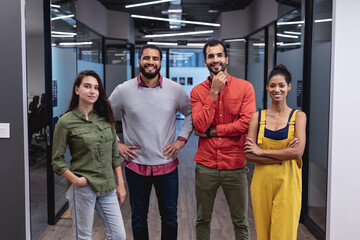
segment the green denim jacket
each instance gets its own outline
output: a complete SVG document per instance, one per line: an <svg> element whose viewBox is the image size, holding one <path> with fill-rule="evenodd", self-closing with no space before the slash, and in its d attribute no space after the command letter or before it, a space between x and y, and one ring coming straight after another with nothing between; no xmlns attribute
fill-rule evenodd
<svg viewBox="0 0 360 240"><path fill-rule="evenodd" d="M55 173L60 175L67 170L72 171L75 175L84 177L88 180L89 184L94 191L98 193L105 193L114 190L116 186L113 169L121 165L122 159L119 154L115 128L105 118L101 117L93 110L89 113L89 120L86 120L85 115L76 108L71 111L66 113L61 117L56 125L53 138L52 159L52 165ZM70 152L72 158L70 162L71 166L68 166L65 160L65 153L68 145ZM72 184L68 181L67 189Z"/></svg>

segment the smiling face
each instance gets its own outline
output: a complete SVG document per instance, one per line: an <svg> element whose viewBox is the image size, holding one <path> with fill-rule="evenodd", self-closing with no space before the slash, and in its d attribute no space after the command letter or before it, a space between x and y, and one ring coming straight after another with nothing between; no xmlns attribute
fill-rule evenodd
<svg viewBox="0 0 360 240"><path fill-rule="evenodd" d="M208 46L206 49L206 58L204 61L205 65L211 73L215 74L215 75L221 71L225 72L226 74L226 69L228 62L228 57L225 57L225 55L224 50L222 45L219 44L215 46Z"/></svg>
<svg viewBox="0 0 360 240"><path fill-rule="evenodd" d="M266 88L272 101L286 101L286 97L288 92L291 88L291 84L287 84L287 83L284 76L280 74L276 75L274 75L274 76L270 78L266 86Z"/></svg>
<svg viewBox="0 0 360 240"><path fill-rule="evenodd" d="M157 49L147 48L143 50L143 52L141 58L138 63L140 68L140 71L143 76L148 79L154 79L159 74L161 67L161 59L159 51Z"/></svg>
<svg viewBox="0 0 360 240"><path fill-rule="evenodd" d="M85 76L82 80L80 85L79 87L75 86L75 92L79 97L79 104L94 105L94 103L98 100L99 94L99 86L98 82L96 78L91 76Z"/></svg>

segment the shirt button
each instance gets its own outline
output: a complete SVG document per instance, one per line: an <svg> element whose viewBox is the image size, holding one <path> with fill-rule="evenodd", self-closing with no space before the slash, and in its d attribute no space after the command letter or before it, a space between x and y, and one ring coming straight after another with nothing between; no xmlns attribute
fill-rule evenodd
<svg viewBox="0 0 360 240"><path fill-rule="evenodd" d="M214 118L213 116L212 118Z"/></svg>
<svg viewBox="0 0 360 240"><path fill-rule="evenodd" d="M217 151L220 152L220 150Z"/></svg>
<svg viewBox="0 0 360 240"><path fill-rule="evenodd" d="M222 115L223 114L220 114L220 118Z"/></svg>
<svg viewBox="0 0 360 240"><path fill-rule="evenodd" d="M221 101L218 102L221 103Z"/></svg>
<svg viewBox="0 0 360 240"><path fill-rule="evenodd" d="M221 139L221 137L218 138Z"/></svg>

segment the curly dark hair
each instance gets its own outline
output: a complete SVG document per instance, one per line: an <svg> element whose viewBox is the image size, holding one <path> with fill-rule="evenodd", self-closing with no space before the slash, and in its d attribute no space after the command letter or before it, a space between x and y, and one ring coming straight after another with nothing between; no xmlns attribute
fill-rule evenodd
<svg viewBox="0 0 360 240"><path fill-rule="evenodd" d="M292 79L291 76L290 72L288 70L284 65L280 64L273 67L273 68L269 75L268 79L268 83L269 81L273 76L280 75L284 76L285 80L288 83L286 84L290 84Z"/></svg>

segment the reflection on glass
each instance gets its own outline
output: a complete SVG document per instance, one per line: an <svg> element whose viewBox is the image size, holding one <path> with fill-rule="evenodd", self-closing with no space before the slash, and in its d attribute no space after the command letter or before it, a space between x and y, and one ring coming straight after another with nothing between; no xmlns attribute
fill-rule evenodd
<svg viewBox="0 0 360 240"><path fill-rule="evenodd" d="M51 0L51 4L61 7L51 7L51 28L52 46L60 47L71 51L75 51L76 47L76 34L77 36L76 30L75 7L75 1L73 0L64 1L60 2L55 0Z"/></svg>
<svg viewBox="0 0 360 240"><path fill-rule="evenodd" d="M274 61L274 55L276 54L275 49L275 44L276 36L275 38L276 30L276 23L271 25L268 28L268 43L267 41L268 47L267 66L268 72L267 77L268 75L274 66L275 62ZM267 95L267 91L265 91L265 94L267 98L266 104L265 108L270 108L272 101L268 94Z"/></svg>
<svg viewBox="0 0 360 240"><path fill-rule="evenodd" d="M247 75L247 80L252 83L255 91L256 101L256 107L258 111L264 108L263 104L264 90L264 73L265 39L265 30L262 30L248 37L248 52Z"/></svg>
<svg viewBox="0 0 360 240"><path fill-rule="evenodd" d="M98 63L102 63L102 37L81 24L79 24L77 28L77 39L78 59L90 62Z"/></svg>
<svg viewBox="0 0 360 240"><path fill-rule="evenodd" d="M75 17L75 0L61 1L52 0L51 3L61 7L52 7L51 12L52 60L52 76L53 86L57 88L53 90L53 101L58 104L53 106L53 126L57 121L61 115L65 113L68 107L72 91L73 82L77 73L77 55L76 57L77 45L76 43L77 39L77 27ZM65 196L66 186L66 180L61 176L54 174L55 210L55 214L62 208L67 201ZM69 163L70 159L70 155L67 153L65 157L66 161Z"/></svg>
<svg viewBox="0 0 360 240"><path fill-rule="evenodd" d="M204 58L202 49L186 48L188 49L169 49L169 58L170 65L169 69L170 79L178 81L178 83L182 85L188 96L190 96L190 93L193 87L202 82L206 80L206 79L209 74L208 70L204 64ZM181 114L177 112L177 119L182 119L185 117Z"/></svg>
<svg viewBox="0 0 360 240"><path fill-rule="evenodd" d="M76 50L77 48L77 73L78 73L84 70L92 70L96 72L104 83L104 68L103 63L102 48L103 42L102 37L91 30L87 27L81 24L77 24L77 33L76 37L77 43Z"/></svg>
<svg viewBox="0 0 360 240"><path fill-rule="evenodd" d="M182 85L188 95L190 96L190 93L193 87L200 83L204 81L209 74L207 69L204 64L204 58L202 49L187 49L169 49L170 67L169 71L170 73L170 79L178 79L178 83Z"/></svg>
<svg viewBox="0 0 360 240"><path fill-rule="evenodd" d="M233 40L225 40L225 43L227 47L228 55L229 58L228 71L231 75L238 78L245 79L246 49L246 40L244 39L235 39Z"/></svg>
<svg viewBox="0 0 360 240"><path fill-rule="evenodd" d="M277 64L282 64L286 66L290 72L292 76L292 90L288 93L287 100L289 107L298 109L302 109L302 91L303 81L302 83L303 75L302 73L303 69L303 46L302 41L304 21L300 9L295 9L289 13L279 19L277 23L277 31L276 35L277 39L276 43L277 51Z"/></svg>
<svg viewBox="0 0 360 240"><path fill-rule="evenodd" d="M310 98L311 99L310 112L311 117L309 123L310 130L309 143L309 176L308 213L309 217L325 232L326 224L327 179L328 140L329 116L330 88L331 47L332 23L332 0L314 0L314 11L313 34L312 48Z"/></svg>
<svg viewBox="0 0 360 240"><path fill-rule="evenodd" d="M105 64L105 77L106 75L105 84L106 92L109 97L112 92L116 86L122 83L131 78L130 53L130 47L125 40L121 40L105 39L105 51L106 55ZM122 120L119 112L118 114L115 114L115 119L118 121Z"/></svg>

